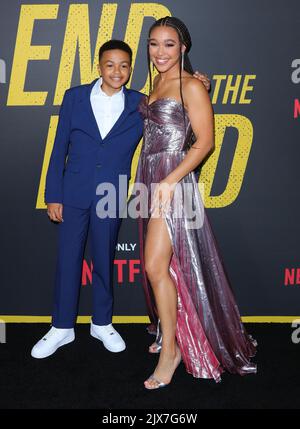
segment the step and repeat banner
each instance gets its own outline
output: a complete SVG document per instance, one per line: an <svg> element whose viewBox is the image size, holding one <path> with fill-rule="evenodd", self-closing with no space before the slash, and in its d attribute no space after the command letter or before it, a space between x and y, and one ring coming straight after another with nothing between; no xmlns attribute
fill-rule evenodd
<svg viewBox="0 0 300 429"><path fill-rule="evenodd" d="M0 133L1 246L0 318L9 321L48 321L51 313L56 259L57 225L49 221L43 199L46 173L55 135L59 109L65 90L73 86L88 83L97 77L97 61L99 46L111 38L125 40L133 49L133 74L127 86L148 93L146 49L147 32L154 20L167 15L177 16L185 22L191 33L193 45L190 56L194 68L206 73L212 81L210 94L215 114L216 151L202 167L199 181L204 183L204 202L244 321L289 321L299 314L300 284L299 162L300 156L300 47L299 42L300 0L226 0L164 0L159 2L135 1L33 1L1 0L0 5ZM120 231L114 264L115 322L147 322L146 310L141 282L139 246L136 221L125 217ZM91 282L92 264L88 245L83 263L80 311L81 321L87 321L91 310ZM133 184L141 143L133 158L131 183Z"/></svg>

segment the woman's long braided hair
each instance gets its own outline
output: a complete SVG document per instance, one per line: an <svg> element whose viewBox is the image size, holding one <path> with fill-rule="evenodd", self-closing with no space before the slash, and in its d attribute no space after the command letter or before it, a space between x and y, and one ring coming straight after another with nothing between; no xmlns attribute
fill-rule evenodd
<svg viewBox="0 0 300 429"><path fill-rule="evenodd" d="M148 34L148 45L147 52L148 68L150 83L150 87L148 99L148 106L153 87L151 65L149 50L149 40L153 29L160 26L167 26L173 28L177 32L179 40L180 46L180 65L179 70L180 76L180 95L181 99L183 116L184 120L184 128L186 133L186 121L184 104L182 88L182 70L181 65L183 59L183 66L184 70L192 75L194 73L188 54L192 46L192 42L190 34L185 24L179 19L175 17L170 16L166 16L155 21L150 28ZM189 146L193 143L194 137L192 129L187 142L188 146ZM184 53L182 52L182 48L183 44L186 48ZM182 55L184 57L182 60Z"/></svg>

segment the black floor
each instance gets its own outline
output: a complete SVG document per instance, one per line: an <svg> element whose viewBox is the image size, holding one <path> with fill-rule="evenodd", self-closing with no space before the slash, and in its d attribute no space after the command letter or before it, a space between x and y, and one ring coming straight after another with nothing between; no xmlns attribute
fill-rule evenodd
<svg viewBox="0 0 300 429"><path fill-rule="evenodd" d="M143 385L144 379L149 376L154 368L158 356L148 354L147 346L155 338L147 333L144 325L114 325L128 343L126 351L116 354L106 351L98 340L89 336L89 325L77 325L76 330L76 341L60 349L51 357L41 360L31 358L30 353L31 347L49 329L49 325L41 324L7 324L6 343L0 345L0 409L167 409L291 409L300 409L300 344L293 344L291 337L293 330L290 324L247 324L246 329L258 340L258 351L254 360L258 363L258 375L239 376L227 374L223 375L222 382L218 384L211 380L195 379L186 373L183 364L178 368L171 384L166 388L154 391L147 391Z"/></svg>

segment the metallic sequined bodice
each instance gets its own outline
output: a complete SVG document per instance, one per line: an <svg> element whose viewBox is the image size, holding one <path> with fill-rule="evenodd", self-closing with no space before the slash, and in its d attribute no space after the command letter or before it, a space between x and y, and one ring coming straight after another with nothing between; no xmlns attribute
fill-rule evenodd
<svg viewBox="0 0 300 429"><path fill-rule="evenodd" d="M190 130L191 132L190 122L186 110L182 108L182 104L177 100L170 98L164 98L158 99L147 106L147 99L143 98L140 104L139 109L144 118L144 137L143 154L149 154L166 151L174 152L184 151L186 146L186 142L190 137Z"/></svg>

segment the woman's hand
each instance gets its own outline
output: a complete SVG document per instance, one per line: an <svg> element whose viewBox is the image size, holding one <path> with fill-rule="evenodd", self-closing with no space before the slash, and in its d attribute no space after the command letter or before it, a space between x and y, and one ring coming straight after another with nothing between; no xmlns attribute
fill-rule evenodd
<svg viewBox="0 0 300 429"><path fill-rule="evenodd" d="M47 206L47 213L50 219L51 220L57 222L63 222L62 214L63 210L63 205L59 203L48 203Z"/></svg>
<svg viewBox="0 0 300 429"><path fill-rule="evenodd" d="M194 77L201 81L204 85L207 90L208 92L210 88L210 80L207 75L199 72L200 71L195 71L194 75L192 76Z"/></svg>
<svg viewBox="0 0 300 429"><path fill-rule="evenodd" d="M173 198L175 189L177 183L165 179L157 184L155 188L151 206L151 213L152 217L161 217L163 212L165 213L169 210L171 202Z"/></svg>

